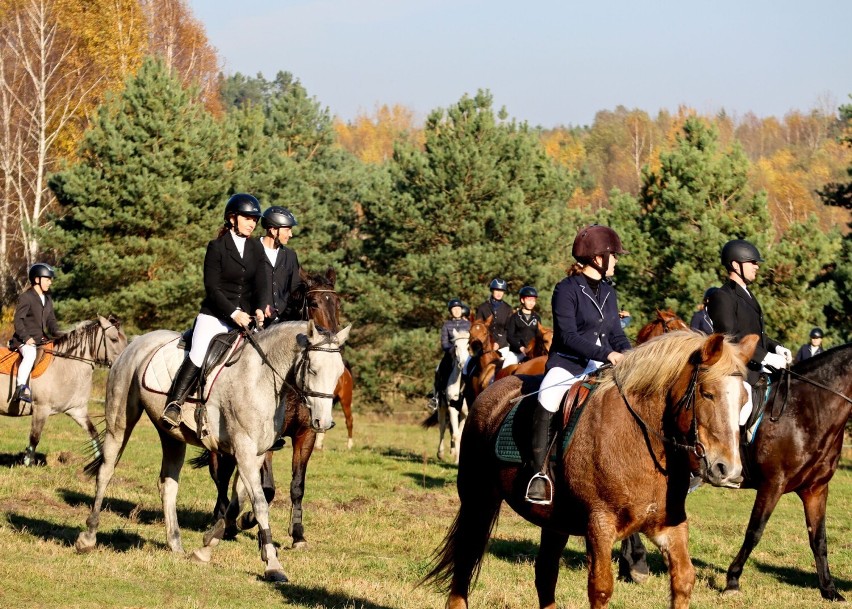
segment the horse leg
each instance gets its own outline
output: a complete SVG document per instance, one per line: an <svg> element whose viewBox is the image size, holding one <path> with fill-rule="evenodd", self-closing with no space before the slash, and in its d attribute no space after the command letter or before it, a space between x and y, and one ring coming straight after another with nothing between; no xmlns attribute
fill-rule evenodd
<svg viewBox="0 0 852 609"><path fill-rule="evenodd" d="M688 609L695 580L695 571L688 552L688 525L685 521L674 527L668 527L652 534L651 539L659 546L669 570L671 597L671 609Z"/></svg>
<svg viewBox="0 0 852 609"><path fill-rule="evenodd" d="M541 609L556 609L555 592L558 576L560 557L567 543L569 536L549 529L543 528L541 532L540 544L535 563L535 584Z"/></svg>
<svg viewBox="0 0 852 609"><path fill-rule="evenodd" d="M225 453L221 453L211 452L208 466L208 470L217 490L217 498L213 513L213 521L215 522L224 517L230 501L229 494L230 481L236 468L236 462L232 455Z"/></svg>
<svg viewBox="0 0 852 609"><path fill-rule="evenodd" d="M439 440L437 455L438 460L443 460L444 450L444 436L447 426L448 408L440 397L439 399L438 410Z"/></svg>
<svg viewBox="0 0 852 609"><path fill-rule="evenodd" d="M32 413L31 427L29 437L29 443L25 451L23 459L23 464L28 467L35 464L36 448L39 442L44 426L49 415L49 411L47 407L34 406Z"/></svg>
<svg viewBox="0 0 852 609"><path fill-rule="evenodd" d="M307 546L307 541L304 536L304 530L302 522L302 501L304 493L306 471L308 462L314 448L315 434L312 430L304 430L295 437L293 442L292 475L290 488L291 508L290 523L288 531L292 538L292 548L303 548Z"/></svg>
<svg viewBox="0 0 852 609"><path fill-rule="evenodd" d="M806 522L810 544L815 560L820 589L822 597L830 601L845 602L845 598L839 593L831 576L828 563L825 522L826 506L828 494L828 484L822 484L798 492L804 506Z"/></svg>
<svg viewBox="0 0 852 609"><path fill-rule="evenodd" d="M176 500L178 489L180 472L185 458L186 448L185 443L170 436L158 427L157 430L160 438L162 450L162 457L160 474L158 482L163 508L164 518L166 529L167 542L172 552L183 553L182 545L176 510Z"/></svg>
<svg viewBox="0 0 852 609"><path fill-rule="evenodd" d="M88 433L91 440L91 444L94 458L98 458L101 454L101 450L98 431L92 422L88 414L88 404L83 406L74 408L65 413L70 417L82 428Z"/></svg>
<svg viewBox="0 0 852 609"><path fill-rule="evenodd" d="M622 540L619 556L618 565L619 579L625 581L631 581L638 584L644 583L649 578L649 568L647 562L647 551L638 533L636 533Z"/></svg>
<svg viewBox="0 0 852 609"><path fill-rule="evenodd" d="M450 429L451 453L455 464L458 464L460 453L460 439L459 416L459 410L449 405L448 410Z"/></svg>
<svg viewBox="0 0 852 609"><path fill-rule="evenodd" d="M347 445L347 449L352 449L354 444L353 435L352 397L352 389L351 385L348 385L341 398L340 403L344 415L348 436Z"/></svg>
<svg viewBox="0 0 852 609"><path fill-rule="evenodd" d="M267 581L284 582L288 581L277 556L277 551L273 543L270 527L268 505L261 484L260 473L263 457L258 458L254 453L256 452L255 443L250 441L237 442L235 453L237 460L240 480L250 496L253 511L259 527L258 538L262 559L266 564L264 576Z"/></svg>
<svg viewBox="0 0 852 609"><path fill-rule="evenodd" d="M273 451L266 451L260 470L261 485L268 505L271 505L276 492L273 473L272 462ZM257 522L252 511L247 511L240 516L237 520L236 529L240 531L248 530L256 526ZM247 496L244 486L239 483L239 478L235 478L234 492L238 498L238 505L243 505Z"/></svg>
<svg viewBox="0 0 852 609"><path fill-rule="evenodd" d="M588 575L587 592L591 609L602 609L607 607L613 592L614 581L611 566L611 549L616 536L616 530L611 514L593 514L589 514L589 526L586 537L586 544L588 560Z"/></svg>
<svg viewBox="0 0 852 609"><path fill-rule="evenodd" d="M748 557L760 540L766 525L776 505L783 493L783 489L777 486L772 487L764 486L758 490L748 525L743 544L738 554L729 567L727 574L726 589L722 592L729 595L740 591L739 580Z"/></svg>

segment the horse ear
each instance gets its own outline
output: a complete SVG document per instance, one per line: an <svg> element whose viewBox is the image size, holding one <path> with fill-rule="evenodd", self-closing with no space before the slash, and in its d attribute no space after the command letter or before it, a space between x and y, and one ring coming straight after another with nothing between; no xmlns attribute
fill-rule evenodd
<svg viewBox="0 0 852 609"><path fill-rule="evenodd" d="M336 272L333 267L329 266L326 271L326 278L330 283L333 288L336 281Z"/></svg>
<svg viewBox="0 0 852 609"><path fill-rule="evenodd" d="M702 348L702 361L706 366L711 366L718 362L722 355L725 338L725 335L721 334L711 334L706 340Z"/></svg>
<svg viewBox="0 0 852 609"><path fill-rule="evenodd" d="M300 267L299 270L299 276L302 283L307 284L310 278L310 275L303 269L305 268Z"/></svg>
<svg viewBox="0 0 852 609"><path fill-rule="evenodd" d="M739 341L740 355L740 359L746 364L753 358L756 347L759 341L759 336L755 334L749 334Z"/></svg>
<svg viewBox="0 0 852 609"><path fill-rule="evenodd" d="M345 342L349 336L351 329L352 325L350 323L342 330L338 332L336 336L338 345L342 346Z"/></svg>
<svg viewBox="0 0 852 609"><path fill-rule="evenodd" d="M309 337L313 337L316 333L316 326L313 320L311 319L312 320L308 320L307 330L306 332Z"/></svg>

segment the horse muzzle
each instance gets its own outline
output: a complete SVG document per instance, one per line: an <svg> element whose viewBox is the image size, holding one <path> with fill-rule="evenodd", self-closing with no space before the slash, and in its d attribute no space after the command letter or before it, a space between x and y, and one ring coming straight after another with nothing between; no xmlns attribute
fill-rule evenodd
<svg viewBox="0 0 852 609"><path fill-rule="evenodd" d="M726 488L739 488L743 480L742 471L742 467L740 463L733 464L724 459L718 459L711 462L702 462L701 474L703 479L714 486Z"/></svg>

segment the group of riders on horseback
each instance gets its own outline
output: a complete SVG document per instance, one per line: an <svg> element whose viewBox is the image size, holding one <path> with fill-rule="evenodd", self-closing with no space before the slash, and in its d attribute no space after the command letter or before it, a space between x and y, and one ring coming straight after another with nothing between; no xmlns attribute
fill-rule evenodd
<svg viewBox="0 0 852 609"><path fill-rule="evenodd" d="M555 287L552 298L553 336L533 418L531 448L533 474L527 487L526 500L535 504L549 505L553 499L553 486L548 474L547 459L555 429L552 423L570 386L585 379L604 366L617 366L632 345L623 330L616 293L610 282L620 255L627 254L617 233L609 227L595 224L581 228L573 242L572 255L575 261L565 277ZM758 334L759 340L744 380L748 400L740 414L740 425L745 426L750 417L755 399L762 399L765 393L752 391L758 385L765 391L765 374L788 367L793 359L790 350L766 336L763 312L757 298L749 289L763 260L757 248L748 241L736 239L723 244L720 261L728 273L728 280L722 287L709 289L705 295L703 331L730 335L737 343L748 334ZM490 285L492 296L476 309L476 319L492 319L490 327L494 350L499 350L505 367L523 357L523 348L541 321L534 311L537 295L536 289L526 285L520 292L521 307L515 312L502 300L508 285L503 279L494 279ZM463 317L461 300L453 299L447 304L452 316L443 326L441 336L444 357L436 372L434 406L449 374L452 330L469 330L470 322Z"/></svg>

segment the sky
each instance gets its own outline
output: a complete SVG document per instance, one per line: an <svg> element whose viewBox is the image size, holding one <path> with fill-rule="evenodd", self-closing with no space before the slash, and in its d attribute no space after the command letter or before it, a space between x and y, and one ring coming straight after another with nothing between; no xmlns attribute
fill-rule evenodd
<svg viewBox="0 0 852 609"><path fill-rule="evenodd" d="M736 119L751 111L760 118L816 109L832 112L852 95L852 1L846 0L644 0L514 0L188 0L194 15L204 24L211 44L218 49L225 73L261 74L270 80L280 71L291 72L320 103L343 121L374 114L379 106L400 104L412 110L420 123L435 109L446 108L482 88L492 92L495 110L504 106L511 117L542 127L591 125L597 112L622 106L655 114L660 110L676 111L682 104L707 115L725 111Z"/></svg>

